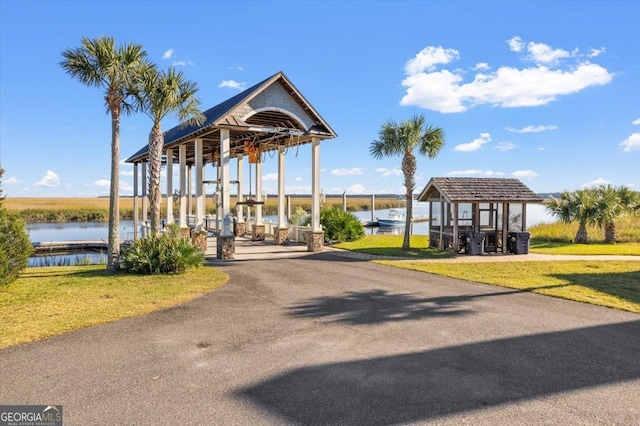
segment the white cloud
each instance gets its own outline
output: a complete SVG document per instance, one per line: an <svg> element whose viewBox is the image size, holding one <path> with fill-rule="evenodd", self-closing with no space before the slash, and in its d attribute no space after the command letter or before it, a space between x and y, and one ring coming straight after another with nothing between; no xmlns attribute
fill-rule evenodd
<svg viewBox="0 0 640 426"><path fill-rule="evenodd" d="M133 176L134 174L135 173L131 170L127 170L123 171L120 171L120 175L123 176Z"/></svg>
<svg viewBox="0 0 640 426"><path fill-rule="evenodd" d="M285 191L288 194L310 194L311 192L311 187L309 186L297 186L293 185L295 186L286 186Z"/></svg>
<svg viewBox="0 0 640 426"><path fill-rule="evenodd" d="M23 181L16 178L17 177L11 176L2 183L5 185L10 185L22 183Z"/></svg>
<svg viewBox="0 0 640 426"><path fill-rule="evenodd" d="M43 178L39 181L34 184L34 186L55 187L60 185L60 181L58 176L55 172L48 170Z"/></svg>
<svg viewBox="0 0 640 426"><path fill-rule="evenodd" d="M554 49L544 44L531 42L528 46L531 58L537 60L535 65L520 69L504 65L492 72L477 72L471 81L463 82L464 71L458 70L437 69L437 65L446 64L460 56L456 50L430 46L424 49L413 58L408 61L405 67L406 76L401 84L408 89L399 103L404 106L414 106L446 113L461 112L471 107L484 104L503 107L517 107L545 105L556 100L558 96L576 93L588 87L608 84L613 76L602 66L585 61L578 61L575 65L565 67L553 66L558 59L574 55L561 49ZM523 41L517 37L508 41L512 50L517 52L522 49Z"/></svg>
<svg viewBox="0 0 640 426"><path fill-rule="evenodd" d="M300 182L304 180L302 177L296 177L295 180L296 182Z"/></svg>
<svg viewBox="0 0 640 426"><path fill-rule="evenodd" d="M556 63L560 59L569 57L572 55L569 52L562 49L555 49L550 46L546 44L542 43L528 42L527 49L529 53L528 59L540 64L552 64Z"/></svg>
<svg viewBox="0 0 640 426"><path fill-rule="evenodd" d="M441 47L428 46L421 51L413 58L406 63L405 68L405 72L410 75L433 70L436 64L448 64L451 60L459 58L459 52L454 49L445 49Z"/></svg>
<svg viewBox="0 0 640 426"><path fill-rule="evenodd" d="M510 50L514 52L521 52L525 45L520 36L514 36L514 37L506 41L509 46Z"/></svg>
<svg viewBox="0 0 640 426"><path fill-rule="evenodd" d="M335 176L359 175L363 174L363 168L361 168L353 167L355 168L347 169L343 168L339 169L332 169L330 173Z"/></svg>
<svg viewBox="0 0 640 426"><path fill-rule="evenodd" d="M604 185L611 184L612 182L601 177L598 178L592 181L586 183L582 185L583 188L590 187L594 187Z"/></svg>
<svg viewBox="0 0 640 426"><path fill-rule="evenodd" d="M628 152L640 149L640 133L633 133L625 140L619 144L623 149L624 152Z"/></svg>
<svg viewBox="0 0 640 426"><path fill-rule="evenodd" d="M246 82L238 82L234 80L224 80L217 86L221 88L225 87L237 90L244 90L246 87Z"/></svg>
<svg viewBox="0 0 640 426"><path fill-rule="evenodd" d="M163 54L161 59L166 60L170 59L173 57L174 51L173 49L166 50Z"/></svg>
<svg viewBox="0 0 640 426"><path fill-rule="evenodd" d="M482 62L477 64L476 65L474 68L471 69L476 70L489 70L491 69L489 65L486 63Z"/></svg>
<svg viewBox="0 0 640 426"><path fill-rule="evenodd" d="M454 151L465 152L475 151L481 148L485 144L491 141L491 137L489 133L481 133L479 138L476 139L469 143L456 145L454 148Z"/></svg>
<svg viewBox="0 0 640 426"><path fill-rule="evenodd" d="M476 169L469 169L467 170L455 170L445 173L445 175L450 176L484 176L488 177L497 176L504 176L504 173L500 172L497 172L489 170L485 171Z"/></svg>
<svg viewBox="0 0 640 426"><path fill-rule="evenodd" d="M109 187L110 185L110 180L106 179L102 179L97 181L96 181L91 184L92 186L101 187Z"/></svg>
<svg viewBox="0 0 640 426"><path fill-rule="evenodd" d="M520 129L519 129L508 127L504 129L510 132L521 133L537 133L548 130L554 130L558 128L558 126L554 125L540 125L536 126L530 125Z"/></svg>
<svg viewBox="0 0 640 426"><path fill-rule="evenodd" d="M640 125L640 118L637 119L632 122L632 125Z"/></svg>
<svg viewBox="0 0 640 426"><path fill-rule="evenodd" d="M590 53L586 55L591 58L599 56L600 54L605 53L606 49L603 47L599 49L593 48L591 48Z"/></svg>
<svg viewBox="0 0 640 426"><path fill-rule="evenodd" d="M536 149L539 151L543 151L547 148L543 147L540 147Z"/></svg>
<svg viewBox="0 0 640 426"><path fill-rule="evenodd" d="M360 184L355 184L346 188L347 195L348 194L363 194L367 193L367 192L364 186Z"/></svg>
<svg viewBox="0 0 640 426"><path fill-rule="evenodd" d="M278 174L274 173L271 173L264 175L262 178L263 181L268 181L266 182L273 181L277 181L278 177Z"/></svg>
<svg viewBox="0 0 640 426"><path fill-rule="evenodd" d="M512 142L508 141L504 141L496 144L495 148L501 151L506 151L514 149L518 146Z"/></svg>
<svg viewBox="0 0 640 426"><path fill-rule="evenodd" d="M536 177L540 175L537 173L529 169L527 170L518 170L511 173L512 176L518 178L527 178L531 179Z"/></svg>
<svg viewBox="0 0 640 426"><path fill-rule="evenodd" d="M399 168L395 167L391 169L387 168L376 168L375 171L380 173L384 176L382 177L393 176L401 176L403 171Z"/></svg>

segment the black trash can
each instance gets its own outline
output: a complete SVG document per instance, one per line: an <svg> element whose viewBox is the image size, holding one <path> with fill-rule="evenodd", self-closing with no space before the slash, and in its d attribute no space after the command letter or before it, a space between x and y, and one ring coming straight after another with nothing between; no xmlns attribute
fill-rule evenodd
<svg viewBox="0 0 640 426"><path fill-rule="evenodd" d="M529 250L529 246L530 232L508 232L508 252L515 254L528 254Z"/></svg>
<svg viewBox="0 0 640 426"><path fill-rule="evenodd" d="M467 234L466 239L466 253L470 255L482 255L484 252L484 242L486 234L483 232L473 232Z"/></svg>

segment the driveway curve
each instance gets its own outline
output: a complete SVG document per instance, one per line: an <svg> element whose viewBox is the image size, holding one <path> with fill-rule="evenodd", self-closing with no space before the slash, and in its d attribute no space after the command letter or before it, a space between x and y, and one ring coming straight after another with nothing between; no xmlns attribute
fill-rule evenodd
<svg viewBox="0 0 640 426"><path fill-rule="evenodd" d="M239 424L336 424L387 425L403 423L422 424L633 424L640 416L637 400L640 393L640 315L611 309L389 267L327 252L288 258L253 260L214 264L231 275L227 284L214 292L174 308L0 351L0 404L63 404L64 425Z"/></svg>

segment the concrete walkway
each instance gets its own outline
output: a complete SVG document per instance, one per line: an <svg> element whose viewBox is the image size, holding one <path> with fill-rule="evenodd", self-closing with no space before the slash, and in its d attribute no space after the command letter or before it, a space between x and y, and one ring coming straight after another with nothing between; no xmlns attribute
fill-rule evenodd
<svg viewBox="0 0 640 426"><path fill-rule="evenodd" d="M146 425L169 424L202 425L299 424L322 425L465 424L483 425L590 424L636 424L640 416L640 361L640 316L632 313L378 265L329 251L317 254L256 254L258 245L247 244L245 254L253 257L234 262L215 262L215 266L231 275L228 283L217 290L178 307L0 351L0 404L63 404L65 425Z"/></svg>

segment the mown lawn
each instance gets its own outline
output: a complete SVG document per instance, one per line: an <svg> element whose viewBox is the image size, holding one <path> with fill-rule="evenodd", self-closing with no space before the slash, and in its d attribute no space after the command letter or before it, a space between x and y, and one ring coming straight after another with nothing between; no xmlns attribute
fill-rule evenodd
<svg viewBox="0 0 640 426"><path fill-rule="evenodd" d="M0 348L38 340L75 330L147 313L180 304L223 285L228 278L227 274L210 267L204 267L179 275L161 275L145 276L129 275L124 273L110 274L105 271L104 265L62 267L28 268L16 282L0 288Z"/></svg>
<svg viewBox="0 0 640 426"><path fill-rule="evenodd" d="M565 255L636 255L640 256L640 243L631 242L614 244L595 243L585 244L577 244L562 242L551 242L532 240L530 243L530 252L535 253Z"/></svg>
<svg viewBox="0 0 640 426"><path fill-rule="evenodd" d="M384 256L394 256L398 257L422 259L441 258L448 258L453 257L453 254L444 252L428 247L428 237L424 235L412 235L410 239L411 250L402 250L403 235L367 235L361 239L353 242L343 242L332 245L333 247L363 253Z"/></svg>

